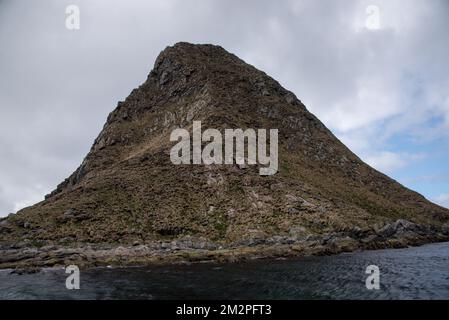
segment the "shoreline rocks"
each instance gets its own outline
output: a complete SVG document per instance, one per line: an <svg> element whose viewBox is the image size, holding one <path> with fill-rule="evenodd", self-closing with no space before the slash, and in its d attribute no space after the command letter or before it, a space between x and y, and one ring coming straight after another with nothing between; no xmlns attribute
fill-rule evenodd
<svg viewBox="0 0 449 320"><path fill-rule="evenodd" d="M170 241L156 241L148 243L134 243L127 245L97 244L82 244L69 246L47 245L39 248L23 245L1 245L0 250L0 269L18 269L14 273L21 274L38 268L63 266L71 264L75 264L82 268L101 266L127 266L161 264L173 264L199 262L232 262L268 258L280 258L297 257L313 255L327 255L360 250L366 250L415 246L433 242L449 241L449 234L445 228L438 231L418 225L408 221L400 219L392 223L387 224L376 230L366 231L356 228L343 232L330 233L322 236L316 235L305 236L302 230L294 230L287 235L266 238L256 237L230 244L209 241L205 238L188 236Z"/></svg>

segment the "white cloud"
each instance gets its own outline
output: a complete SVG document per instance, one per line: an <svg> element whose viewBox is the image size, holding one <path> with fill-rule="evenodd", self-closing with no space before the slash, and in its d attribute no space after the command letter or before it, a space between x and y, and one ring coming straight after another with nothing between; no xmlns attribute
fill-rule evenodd
<svg viewBox="0 0 449 320"><path fill-rule="evenodd" d="M432 200L436 203L444 207L449 208L449 194L441 194L437 196Z"/></svg>
<svg viewBox="0 0 449 320"><path fill-rule="evenodd" d="M405 153L396 153L388 151L383 151L377 154L373 154L362 157L364 161L374 168L382 172L386 173L390 173L394 171L402 168L410 164L415 161L418 161L424 158L426 156L423 154L413 154L413 155Z"/></svg>

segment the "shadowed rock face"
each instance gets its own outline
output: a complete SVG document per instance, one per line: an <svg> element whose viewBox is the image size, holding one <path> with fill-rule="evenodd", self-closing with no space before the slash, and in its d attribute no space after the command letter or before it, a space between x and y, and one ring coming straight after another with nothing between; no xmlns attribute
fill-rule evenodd
<svg viewBox="0 0 449 320"><path fill-rule="evenodd" d="M332 242L335 235L353 240L395 237L399 233L423 234L447 229L449 210L436 205L365 164L347 148L290 92L273 79L219 46L180 43L165 49L158 57L147 79L110 113L106 123L80 167L43 201L0 222L0 243L7 244L20 242L65 244L78 243L148 243L160 240L193 241L207 247L211 243L243 245L305 239L323 238L324 244ZM173 165L168 154L174 143L169 141L170 131L181 126L190 130L193 120L201 120L203 128L252 128L279 129L279 172L271 176L259 176L258 166L216 165Z"/></svg>

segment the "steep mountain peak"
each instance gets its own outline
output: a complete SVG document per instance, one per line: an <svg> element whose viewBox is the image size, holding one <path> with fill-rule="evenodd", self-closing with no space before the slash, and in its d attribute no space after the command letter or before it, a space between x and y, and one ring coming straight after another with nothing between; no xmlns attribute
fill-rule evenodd
<svg viewBox="0 0 449 320"><path fill-rule="evenodd" d="M220 46L209 44L193 44L185 42L179 42L171 46L169 46L160 53L156 59L154 66L154 70L158 72L163 72L167 67L170 69L177 66L194 67L201 67L203 69L210 64L212 66L215 64L238 64L242 65L243 61L236 56L230 53Z"/></svg>
<svg viewBox="0 0 449 320"><path fill-rule="evenodd" d="M149 76L149 80L155 80L160 86L164 86L177 80L185 81L194 73L198 74L207 73L209 77L205 77L208 81L213 79L212 75L226 64L229 70L231 66L239 65L243 65L242 61L219 46L204 44L192 44L184 42L180 42L163 50L158 56L155 62L154 67Z"/></svg>
<svg viewBox="0 0 449 320"><path fill-rule="evenodd" d="M327 235L349 239L356 248L377 240L381 247L396 231L375 238L382 226L421 233L421 241L435 230L439 230L449 220L449 211L436 205L365 164L345 146L289 91L283 88L277 81L218 46L192 44L181 42L167 48L160 53L146 81L136 89L110 113L102 130L79 168L42 202L22 210L8 220L8 232L0 232L0 243L24 238L47 242L131 243L135 241L146 242L190 237L206 239L222 246L235 246L256 240L266 244L282 241L313 239L326 247ZM192 129L192 121L201 121L204 129L279 129L279 171L273 176L261 177L257 168L238 165L174 165L170 160L170 133L177 128Z"/></svg>
<svg viewBox="0 0 449 320"><path fill-rule="evenodd" d="M148 90L148 85L155 85L166 93L172 96L184 96L192 93L192 89L206 86L210 90L221 91L219 94L231 96L234 93L232 89L246 88L248 94L256 93L254 89L260 94L265 95L270 95L270 89L272 94L289 95L289 101L297 100L295 96L281 87L279 83L261 71L246 63L233 54L228 52L220 46L208 44L193 44L184 42L180 42L176 44L168 47L160 53L155 62L153 70L150 73L147 83L142 86Z"/></svg>

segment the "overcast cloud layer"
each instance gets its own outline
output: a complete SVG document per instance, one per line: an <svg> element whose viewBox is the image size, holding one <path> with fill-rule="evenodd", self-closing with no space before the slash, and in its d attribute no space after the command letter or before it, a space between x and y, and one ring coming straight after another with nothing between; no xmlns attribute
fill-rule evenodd
<svg viewBox="0 0 449 320"><path fill-rule="evenodd" d="M218 44L271 75L300 98L335 134L365 161L434 201L449 207L449 169L447 163L449 155L449 1L373 1L194 1L179 0L167 1L50 1L0 1L0 151L0 217L39 201L80 164L103 125L109 112L135 88L145 80L159 51L179 41ZM66 5L75 4L80 8L80 30L69 30L65 27ZM365 11L370 4L380 9L380 29L369 29L366 24L370 14Z"/></svg>

